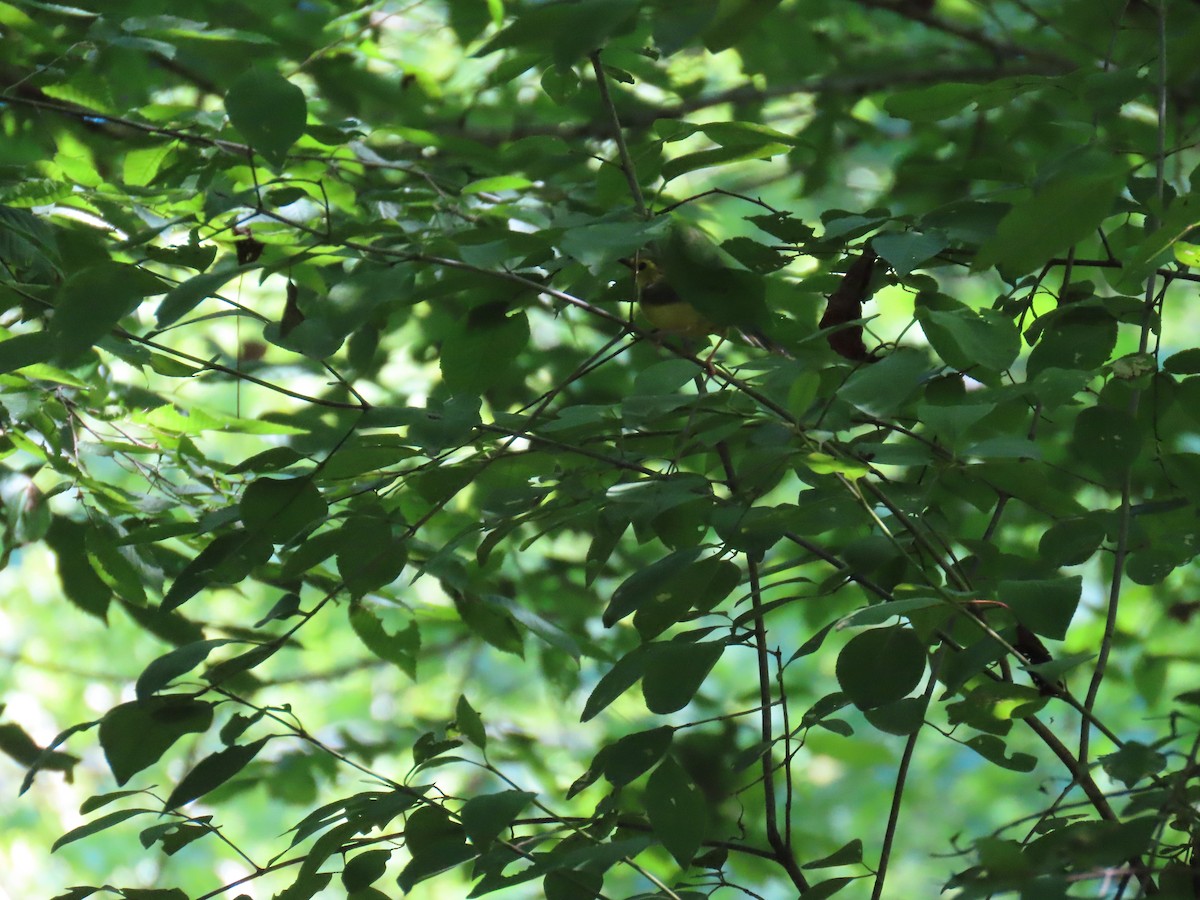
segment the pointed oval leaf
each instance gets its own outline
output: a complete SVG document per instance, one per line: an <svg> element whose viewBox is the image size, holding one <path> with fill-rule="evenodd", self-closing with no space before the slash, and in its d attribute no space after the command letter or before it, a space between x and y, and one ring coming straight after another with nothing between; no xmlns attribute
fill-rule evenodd
<svg viewBox="0 0 1200 900"><path fill-rule="evenodd" d="M106 815L73 829L60 837L52 845L51 852L54 852L61 847L90 835L98 833L135 816L149 813L154 814L151 809L133 809L121 810Z"/></svg>
<svg viewBox="0 0 1200 900"><path fill-rule="evenodd" d="M882 706L902 699L918 685L927 663L923 644L912 629L898 626L868 630L857 635L840 650L836 666L836 677L843 691L857 707L864 710Z"/></svg>
<svg viewBox="0 0 1200 900"><path fill-rule="evenodd" d="M681 867L688 867L706 835L709 825L708 804L703 794L677 762L668 756L651 775L647 784L645 797L646 811L655 834Z"/></svg>
<svg viewBox="0 0 1200 900"><path fill-rule="evenodd" d="M676 643L652 645L652 651L646 664L643 680L643 694L648 709L657 714L667 714L681 709L690 702L724 651L725 645L720 642Z"/></svg>
<svg viewBox="0 0 1200 900"><path fill-rule="evenodd" d="M255 67L246 72L233 83L225 99L225 106L231 122L255 149L276 167L282 166L291 147L303 134L306 122L307 108L303 91L273 70Z"/></svg>
<svg viewBox="0 0 1200 900"><path fill-rule="evenodd" d="M135 774L156 762L173 743L187 733L203 733L211 726L213 714L211 704L189 698L167 696L122 704L106 712L100 724L99 737L106 759L118 785L123 785Z"/></svg>
<svg viewBox="0 0 1200 900"><path fill-rule="evenodd" d="M242 520L247 530L275 543L284 543L314 521L324 518L328 511L327 503L310 477L292 478L259 478L245 488L239 506Z"/></svg>
<svg viewBox="0 0 1200 900"><path fill-rule="evenodd" d="M201 761L181 779L166 801L165 808L172 809L199 798L223 784L243 769L257 754L270 738L263 738L250 744L231 746L212 754Z"/></svg>
<svg viewBox="0 0 1200 900"><path fill-rule="evenodd" d="M461 818L463 827L475 848L481 850L487 847L507 828L534 798L537 794L518 790L510 790L496 793L474 796L465 803L461 811Z"/></svg>

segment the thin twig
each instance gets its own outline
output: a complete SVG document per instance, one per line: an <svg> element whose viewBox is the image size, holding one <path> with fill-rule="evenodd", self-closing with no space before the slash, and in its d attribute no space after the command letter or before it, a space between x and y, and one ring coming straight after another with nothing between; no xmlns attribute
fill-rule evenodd
<svg viewBox="0 0 1200 900"><path fill-rule="evenodd" d="M880 900L882 894L898 824L903 795L909 769L917 741L922 730L919 726L906 740L897 774L891 805L880 854L880 859L870 900ZM925 690L920 698L927 708L937 682L938 671L945 652L944 650L934 658Z"/></svg>
<svg viewBox="0 0 1200 900"><path fill-rule="evenodd" d="M597 83L597 87L602 103L608 112L621 161L621 166L626 178L636 210L641 218L646 219L650 217L637 177L634 163L627 146L619 118L609 90L600 55L601 51L597 50L590 54L590 58Z"/></svg>

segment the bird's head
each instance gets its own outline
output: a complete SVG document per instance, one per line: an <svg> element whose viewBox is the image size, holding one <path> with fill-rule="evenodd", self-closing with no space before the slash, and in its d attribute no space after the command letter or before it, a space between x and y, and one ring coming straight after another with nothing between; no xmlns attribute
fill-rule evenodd
<svg viewBox="0 0 1200 900"><path fill-rule="evenodd" d="M663 277L662 271L651 258L640 254L632 258L623 258L618 261L634 272L636 282L642 289L662 281Z"/></svg>

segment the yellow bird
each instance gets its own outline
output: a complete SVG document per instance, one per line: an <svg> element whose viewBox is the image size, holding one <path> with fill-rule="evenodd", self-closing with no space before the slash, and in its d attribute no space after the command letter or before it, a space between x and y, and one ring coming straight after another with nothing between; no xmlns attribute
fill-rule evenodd
<svg viewBox="0 0 1200 900"><path fill-rule="evenodd" d="M725 330L709 320L696 307L682 299L678 293L666 280L660 268L651 259L640 256L634 259L623 259L619 261L633 270L638 291L638 299L642 313L650 324L659 331L686 338L697 338L712 334L720 334Z"/></svg>
<svg viewBox="0 0 1200 900"><path fill-rule="evenodd" d="M692 304L682 298L675 288L668 282L661 268L650 258L639 256L632 259L621 259L621 263L633 270L638 291L639 306L645 319L658 331L690 340L713 334L723 336L727 328L713 322ZM751 345L775 353L788 355L784 349L757 330L744 328L737 329Z"/></svg>

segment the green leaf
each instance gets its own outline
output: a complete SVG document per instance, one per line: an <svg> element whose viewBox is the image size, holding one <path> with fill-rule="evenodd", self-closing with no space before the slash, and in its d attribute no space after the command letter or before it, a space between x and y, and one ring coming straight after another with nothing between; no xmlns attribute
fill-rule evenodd
<svg viewBox="0 0 1200 900"><path fill-rule="evenodd" d="M166 291L166 284L140 267L109 262L87 267L70 277L59 293L46 333L54 344L56 362L66 366L73 365L95 344L108 335L122 319L134 311L145 297Z"/></svg>
<svg viewBox="0 0 1200 900"><path fill-rule="evenodd" d="M990 761L1003 768L1018 772L1030 772L1036 767L1037 759L1031 755L1019 752L1014 752L1010 755L1006 753L1006 747L1002 739L994 735L985 734L972 737L964 742L969 747Z"/></svg>
<svg viewBox="0 0 1200 900"><path fill-rule="evenodd" d="M638 681L642 676L648 663L653 645L642 645L635 648L617 661L599 680L586 701L581 718L581 722L586 722L593 718Z"/></svg>
<svg viewBox="0 0 1200 900"><path fill-rule="evenodd" d="M138 700L144 700L166 687L176 678L190 671L202 663L214 648L237 642L232 639L210 639L190 643L175 649L151 662L137 679L136 686L136 693Z"/></svg>
<svg viewBox="0 0 1200 900"><path fill-rule="evenodd" d="M708 806L704 796L680 766L668 756L651 775L646 786L645 801L646 811L655 834L681 867L688 868L709 828Z"/></svg>
<svg viewBox="0 0 1200 900"><path fill-rule="evenodd" d="M455 724L460 733L481 750L486 748L487 739L483 723L479 714L469 703L464 695L460 695L457 703L456 710Z"/></svg>
<svg viewBox="0 0 1200 900"><path fill-rule="evenodd" d="M681 619L694 607L701 610L711 610L740 583L740 571L732 563L717 556L700 557L702 551L698 548L688 548L672 553L630 576L616 590L602 617L603 625L611 627L632 612L636 613L635 624L644 640L650 640Z"/></svg>
<svg viewBox="0 0 1200 900"><path fill-rule="evenodd" d="M307 115L307 106L303 91L272 69L254 67L234 81L225 97L225 106L231 122L253 148L277 168L282 167L291 147L304 133Z"/></svg>
<svg viewBox="0 0 1200 900"><path fill-rule="evenodd" d="M764 160L786 153L792 148L786 143L768 143L759 145L735 145L694 152L671 159L662 166L662 179L667 182L693 171L751 160Z"/></svg>
<svg viewBox="0 0 1200 900"><path fill-rule="evenodd" d="M367 512L353 515L339 528L336 539L337 553L337 568L351 596L357 598L385 587L397 579L408 562L407 544L396 535L394 526L390 519Z"/></svg>
<svg viewBox="0 0 1200 900"><path fill-rule="evenodd" d="M507 314L502 304L476 308L459 329L448 335L441 348L441 371L446 385L457 395L480 395L500 384L519 376L522 370L513 362L527 346L530 334L528 318L521 312Z"/></svg>
<svg viewBox="0 0 1200 900"><path fill-rule="evenodd" d="M1043 533L1040 539L1038 551L1040 557L1054 566L1079 565L1091 558L1105 538L1106 531L1102 517L1094 515L1064 519L1056 523Z"/></svg>
<svg viewBox="0 0 1200 900"><path fill-rule="evenodd" d="M1091 466L1111 479L1119 480L1134 463L1141 451L1143 443L1143 434L1138 422L1134 417L1124 410L1105 405L1098 405L1082 410L1075 420L1071 446L1076 459Z"/></svg>
<svg viewBox="0 0 1200 900"><path fill-rule="evenodd" d="M717 16L703 32L705 47L714 54L731 47L738 43L770 13L779 5L780 0L727 0L718 5Z"/></svg>
<svg viewBox="0 0 1200 900"><path fill-rule="evenodd" d="M310 477L287 478L259 478L245 488L239 506L240 516L247 530L272 543L285 543L313 522L324 519L328 511L327 503Z"/></svg>
<svg viewBox="0 0 1200 900"><path fill-rule="evenodd" d="M1064 639L1079 602L1082 590L1082 579L1079 575L1059 578L1019 581L1011 580L1000 581L997 598L1010 608L1018 621L1036 633L1057 640Z"/></svg>
<svg viewBox="0 0 1200 900"><path fill-rule="evenodd" d="M54 338L46 332L34 332L14 336L0 342L0 375L16 371L27 366L49 362L54 355L56 344Z"/></svg>
<svg viewBox="0 0 1200 900"><path fill-rule="evenodd" d="M164 597L160 608L164 613L174 610L205 588L215 584L235 584L246 578L255 567L267 561L272 553L271 544L260 535L241 529L236 529L215 538L181 571Z"/></svg>
<svg viewBox="0 0 1200 900"><path fill-rule="evenodd" d="M630 28L638 7L636 0L579 0L573 3L549 3L523 8L515 21L497 34L476 52L475 56L483 56L502 49L510 49L549 54L557 66L566 67L595 50L601 49L611 35L622 33Z"/></svg>
<svg viewBox="0 0 1200 900"><path fill-rule="evenodd" d="M627 735L601 749L589 769L599 772L615 787L621 787L631 782L646 772L662 758L670 747L676 729L670 725L656 728Z"/></svg>
<svg viewBox="0 0 1200 900"><path fill-rule="evenodd" d="M106 620L108 607L112 597L112 591L96 573L88 557L86 545L87 530L85 526L60 516L54 516L46 535L46 542L55 553L59 578L67 598L82 610L102 620Z"/></svg>
<svg viewBox="0 0 1200 900"><path fill-rule="evenodd" d="M965 307L952 310L937 310L918 305L916 316L932 346L948 364L961 371L972 371L977 365L997 371L1007 370L1016 359L1021 347L1020 336L1011 319L994 310L975 311Z"/></svg>
<svg viewBox="0 0 1200 900"><path fill-rule="evenodd" d="M416 677L417 654L420 648L420 632L416 621L410 621L405 629L394 634L388 632L379 617L367 606L361 603L351 603L349 607L349 620L352 628L365 647L381 659L395 665L412 678Z"/></svg>
<svg viewBox="0 0 1200 900"><path fill-rule="evenodd" d="M843 888L857 879L849 877L836 877L810 885L809 890L805 892L806 899L819 900L834 896Z"/></svg>
<svg viewBox="0 0 1200 900"><path fill-rule="evenodd" d="M108 764L118 785L124 785L132 776L158 761L166 750L185 734L206 732L212 723L213 713L211 704L181 696L164 696L122 704L108 711L100 722L99 738Z"/></svg>
<svg viewBox="0 0 1200 900"><path fill-rule="evenodd" d="M1026 377L1032 379L1051 367L1072 370L1093 370L1107 362L1116 344L1118 328L1116 320L1105 310L1096 305L1062 308L1039 318L1035 324L1040 337L1029 357Z"/></svg>
<svg viewBox="0 0 1200 900"><path fill-rule="evenodd" d="M1200 374L1200 348L1191 348L1177 352L1166 358L1163 364L1164 371L1178 375L1189 375ZM0 343L0 348L4 347Z"/></svg>
<svg viewBox="0 0 1200 900"><path fill-rule="evenodd" d="M166 809L174 809L201 797L220 786L240 772L260 751L271 738L263 738L249 744L231 746L207 756L182 778L168 797L165 804Z"/></svg>
<svg viewBox="0 0 1200 900"><path fill-rule="evenodd" d="M388 849L374 849L359 853L348 860L343 868L341 879L344 888L351 892L362 889L372 884L384 875L392 852Z"/></svg>
<svg viewBox="0 0 1200 900"><path fill-rule="evenodd" d="M176 322L207 298L214 295L228 282L239 275L243 269L230 261L209 272L195 275L170 289L159 305L156 312L156 323L160 329Z"/></svg>
<svg viewBox="0 0 1200 900"><path fill-rule="evenodd" d="M524 657L524 638L515 618L501 599L491 596L465 596L455 597L455 607L461 619L474 633L493 646L502 651L520 657Z"/></svg>
<svg viewBox="0 0 1200 900"><path fill-rule="evenodd" d="M643 676L643 695L648 709L657 714L667 714L681 709L690 702L703 683L708 674L724 652L724 642L711 642L693 643L673 642L652 645Z"/></svg>
<svg viewBox="0 0 1200 900"><path fill-rule="evenodd" d="M128 809L114 812L101 817L76 828L59 837L52 845L50 852L54 852L61 847L83 838L103 831L135 816L154 813L150 809Z"/></svg>
<svg viewBox="0 0 1200 900"><path fill-rule="evenodd" d="M898 626L867 630L852 638L842 649L837 659L836 676L841 689L857 707L864 710L880 707L900 700L916 688L925 670L926 656L923 644L912 629Z"/></svg>
<svg viewBox="0 0 1200 900"><path fill-rule="evenodd" d="M881 258L888 262L898 275L902 277L906 276L946 248L948 242L944 236L933 233L904 232L897 234L882 234L871 238L871 246Z"/></svg>
<svg viewBox="0 0 1200 900"><path fill-rule="evenodd" d="M1162 464L1171 483L1194 504L1200 505L1200 454L1190 453L1166 453L1161 457Z"/></svg>
<svg viewBox="0 0 1200 900"><path fill-rule="evenodd" d="M883 105L889 115L917 122L933 122L954 116L978 100L981 87L976 84L944 82L930 86L894 92L887 97Z"/></svg>
<svg viewBox="0 0 1200 900"><path fill-rule="evenodd" d="M915 350L902 348L889 354L876 364L860 368L853 373L838 393L839 398L872 416L887 417L897 410L915 392L922 381L929 375L930 366L924 354Z"/></svg>
<svg viewBox="0 0 1200 900"><path fill-rule="evenodd" d="M469 859L474 855L474 850L467 843L464 827L451 820L446 810L433 806L423 806L409 815L405 829L406 847L412 858L398 877L398 884L405 893L409 892L415 884Z"/></svg>
<svg viewBox="0 0 1200 900"><path fill-rule="evenodd" d="M873 727L886 733L905 736L915 733L924 723L926 708L925 699L918 697L906 697L894 702L864 710L864 716Z"/></svg>
<svg viewBox="0 0 1200 900"><path fill-rule="evenodd" d="M1116 751L1100 758L1104 770L1113 778L1120 781L1128 788L1143 779L1161 772L1167 766L1167 759L1164 754L1140 742L1131 740Z"/></svg>
<svg viewBox="0 0 1200 900"><path fill-rule="evenodd" d="M862 851L863 847L861 839L856 838L828 856L804 864L801 868L805 870L824 868L846 865L855 865L861 863L863 859Z"/></svg>
<svg viewBox="0 0 1200 900"><path fill-rule="evenodd" d="M517 790L508 790L496 793L472 796L463 806L461 812L462 826L477 851L482 851L500 836L537 795L533 793Z"/></svg>
<svg viewBox="0 0 1200 900"><path fill-rule="evenodd" d="M1112 213L1114 202L1123 189L1127 168L1125 162L1093 148L1084 148L1054 175L1038 185L1031 197L1015 204L1001 221L994 236L982 245L972 265L972 270L976 272L995 266L1012 275L1021 275L1035 271L1057 254L1092 236L1103 220Z"/></svg>

